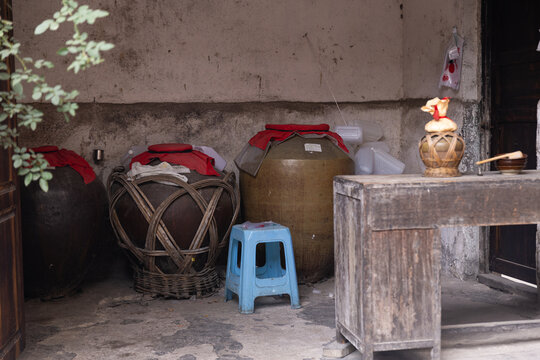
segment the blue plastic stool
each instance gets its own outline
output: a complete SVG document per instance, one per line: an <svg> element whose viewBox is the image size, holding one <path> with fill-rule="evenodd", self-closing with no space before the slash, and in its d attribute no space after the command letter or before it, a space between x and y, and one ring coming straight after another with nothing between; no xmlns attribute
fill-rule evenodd
<svg viewBox="0 0 540 360"><path fill-rule="evenodd" d="M270 222L256 224L248 223L233 226L230 237L225 290L226 301L232 299L233 293L237 293L239 300L239 309L241 313L254 313L254 301L256 297L261 296L289 294L292 308L299 308L300 306L294 256L290 232L287 227ZM256 267L256 248L259 243L265 244L266 260L265 266ZM286 270L281 267L280 244L283 243ZM238 266L238 249L241 243L241 251L240 266Z"/></svg>

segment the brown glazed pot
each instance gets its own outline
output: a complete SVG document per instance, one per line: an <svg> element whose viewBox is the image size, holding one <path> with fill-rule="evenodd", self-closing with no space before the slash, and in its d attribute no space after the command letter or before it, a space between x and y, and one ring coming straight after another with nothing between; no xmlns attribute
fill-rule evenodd
<svg viewBox="0 0 540 360"><path fill-rule="evenodd" d="M500 159L495 162L496 167L501 173L506 175L515 174L519 174L525 167L527 163L527 154L524 154L524 157L516 159Z"/></svg>
<svg viewBox="0 0 540 360"><path fill-rule="evenodd" d="M70 167L59 167L52 170L53 179L49 181L49 192L43 192L35 181L27 187L21 185L21 200L25 295L31 297L39 296L43 299L52 299L68 295L79 286L102 245L108 237L108 211L106 191L102 182L97 178L89 184L84 184L82 177Z"/></svg>
<svg viewBox="0 0 540 360"><path fill-rule="evenodd" d="M268 153L255 177L240 171L240 184L244 219L253 222L274 221L290 228L293 243L298 282L315 282L333 273L333 176L354 174L354 163L352 159L329 140L325 138L315 139L296 136L271 148ZM320 144L323 152L306 152L304 147L305 143Z"/></svg>

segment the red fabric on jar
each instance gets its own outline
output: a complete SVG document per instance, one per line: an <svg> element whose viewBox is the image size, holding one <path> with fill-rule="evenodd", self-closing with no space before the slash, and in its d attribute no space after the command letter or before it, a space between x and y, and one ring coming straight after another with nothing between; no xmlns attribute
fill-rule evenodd
<svg viewBox="0 0 540 360"><path fill-rule="evenodd" d="M264 131L259 132L249 140L249 145L265 150L268 145L271 141L283 141L295 134L301 135L308 134L313 134L329 136L335 140L340 148L348 154L349 151L343 142L342 138L336 133L329 131L329 125L327 124L311 125L283 124L267 124Z"/></svg>
<svg viewBox="0 0 540 360"><path fill-rule="evenodd" d="M134 162L138 162L143 165L147 165L153 160L158 159L163 162L167 162L171 164L182 165L203 175L219 176L219 174L214 168L214 159L211 157L203 153L196 150L192 150L192 146L185 144L159 144L149 146L149 150L138 155L133 158L130 163L130 169Z"/></svg>
<svg viewBox="0 0 540 360"><path fill-rule="evenodd" d="M43 146L39 147L33 148L31 149L36 153L45 153L57 151L59 150L57 146Z"/></svg>
<svg viewBox="0 0 540 360"><path fill-rule="evenodd" d="M95 172L85 159L73 151L65 149L59 149L55 146L44 146L31 149L36 153L41 153L51 167L60 167L69 166L79 173L82 177L85 184L91 183L96 177Z"/></svg>
<svg viewBox="0 0 540 360"><path fill-rule="evenodd" d="M159 152L157 153L166 152L182 152L189 151L193 150L193 149L192 145L186 144L170 143L166 143L164 144L157 144L148 146L148 150L152 152Z"/></svg>

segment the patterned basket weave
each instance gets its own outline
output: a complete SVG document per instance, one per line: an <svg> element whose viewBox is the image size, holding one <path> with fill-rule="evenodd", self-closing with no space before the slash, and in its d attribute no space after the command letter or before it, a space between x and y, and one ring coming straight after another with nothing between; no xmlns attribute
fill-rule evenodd
<svg viewBox="0 0 540 360"><path fill-rule="evenodd" d="M461 175L458 169L459 164L463 156L465 149L465 144L463 138L454 132L436 132L432 133L428 133L423 137L419 143L419 150L421 158L426 167L424 174L427 177L453 177Z"/></svg>
<svg viewBox="0 0 540 360"><path fill-rule="evenodd" d="M219 287L219 278L215 269L215 262L221 250L226 246L230 231L238 216L239 210L239 193L236 185L234 173L228 173L222 178L208 178L190 184L167 174L150 176L130 181L124 173L114 172L109 178L108 185L110 218L120 246L130 253L134 270L135 290L142 292L177 298L188 298L194 295L199 297L211 294ZM181 249L162 219L165 212L176 200L184 196L191 196L203 215L195 235L187 249ZM138 246L130 239L120 221L116 208L118 202L125 194L130 196L148 224L144 249ZM155 208L139 186L151 181L174 183L178 188ZM232 201L233 215L227 230L222 237L218 239L218 230L214 216L219 200L226 193ZM156 259L165 257L177 270L173 273L167 273L156 264ZM203 255L207 258L204 266L195 268L195 256ZM204 199L199 191L210 188L214 190L209 202Z"/></svg>

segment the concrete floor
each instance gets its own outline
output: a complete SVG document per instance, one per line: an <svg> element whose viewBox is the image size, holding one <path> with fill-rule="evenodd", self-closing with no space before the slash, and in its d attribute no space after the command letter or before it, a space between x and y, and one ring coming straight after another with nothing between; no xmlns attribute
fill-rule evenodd
<svg viewBox="0 0 540 360"><path fill-rule="evenodd" d="M225 303L222 289L211 297L191 300L167 300L143 295L133 291L131 280L121 271L115 276L85 284L81 292L73 296L50 302L33 299L26 302L27 346L19 360L118 359L163 360L208 360L323 359L323 348L334 340L334 319L333 278L310 286L300 285L302 309L290 309L287 297L266 297L257 300L254 315L239 314L237 298ZM490 320L512 320L540 318L540 309L534 301L514 295L503 293L474 282L464 282L446 278L443 289L443 325ZM540 358L540 341L516 341L516 337L507 344L504 337L491 337L491 344L468 346L458 342L442 348L442 360L500 360L505 359L536 360ZM375 360L419 359L416 354L405 352L376 353ZM349 360L361 359L357 352L347 356ZM534 330L540 339L540 329Z"/></svg>

